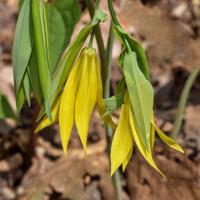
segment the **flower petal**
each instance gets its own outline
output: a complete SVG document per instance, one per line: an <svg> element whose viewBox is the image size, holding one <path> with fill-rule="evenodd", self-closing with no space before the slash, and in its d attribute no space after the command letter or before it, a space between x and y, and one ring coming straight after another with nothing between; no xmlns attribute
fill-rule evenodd
<svg viewBox="0 0 200 200"><path fill-rule="evenodd" d="M100 69L97 58L95 58L95 62L97 67L97 72L96 70L97 76L98 86L97 84L98 90L97 105L98 111L101 117L104 121L105 122L114 129L116 129L116 126L113 121L111 117L112 116L106 115L105 116L106 111L107 111L105 103L103 99L103 94L102 83Z"/></svg>
<svg viewBox="0 0 200 200"><path fill-rule="evenodd" d="M111 150L111 175L115 174L114 173L119 167L122 163L124 163L124 167L122 168L125 168L127 162L127 158L129 155L132 148L133 143L132 142L132 135L129 122L129 113L127 105L123 104L121 110L118 125L116 130L114 136L112 143Z"/></svg>
<svg viewBox="0 0 200 200"><path fill-rule="evenodd" d="M149 152L149 149L146 149L138 130L133 114L131 109L129 109L129 114L130 118L129 118L132 131L133 136L139 150L148 163L164 177L165 177L164 175L157 166L153 159L151 149Z"/></svg>
<svg viewBox="0 0 200 200"><path fill-rule="evenodd" d="M81 76L84 65L86 65L86 61L85 50L83 50L78 61L72 69L65 86L64 89L61 100L59 112L59 122L60 134L63 148L65 155L67 152L67 148L70 136L74 121L74 117L75 101Z"/></svg>
<svg viewBox="0 0 200 200"><path fill-rule="evenodd" d="M128 155L124 161L123 160L122 167L122 171L124 172L131 158L133 150L133 144L132 147L129 153L128 154Z"/></svg>
<svg viewBox="0 0 200 200"><path fill-rule="evenodd" d="M150 139L151 151L153 151L154 144L155 140L155 128L151 123L151 130L150 135Z"/></svg>
<svg viewBox="0 0 200 200"><path fill-rule="evenodd" d="M177 143L175 140L169 137L160 129L154 125L153 125L156 131L156 132L162 141L170 147L182 153L184 153L184 151L180 145L178 144Z"/></svg>
<svg viewBox="0 0 200 200"><path fill-rule="evenodd" d="M87 64L84 65L84 67L81 78L76 98L75 111L75 120L78 132L85 152L86 154L87 138L88 132L91 115L97 100L97 83L96 68L99 67L95 65L95 60L96 53L94 49L90 48L88 49L87 50L87 56L86 54L87 60Z"/></svg>
<svg viewBox="0 0 200 200"><path fill-rule="evenodd" d="M51 125L52 125L58 121L58 116L60 104L61 96L59 96L56 101L54 105L53 104L52 113L52 121L46 116L43 118L37 127L34 132L37 133L43 129Z"/></svg>

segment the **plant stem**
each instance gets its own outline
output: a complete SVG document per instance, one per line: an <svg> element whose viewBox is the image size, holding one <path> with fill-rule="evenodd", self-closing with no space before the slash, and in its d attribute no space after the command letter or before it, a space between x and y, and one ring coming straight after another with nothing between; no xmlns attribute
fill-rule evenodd
<svg viewBox="0 0 200 200"><path fill-rule="evenodd" d="M104 86L104 98L109 98L110 96L110 77L112 61L112 56L114 39L113 26L113 24L111 20L109 36L107 44L106 57L106 64L107 64L104 72L106 73L101 75L105 76L104 77L103 88ZM120 200L121 192L121 188L120 175L119 171L116 171L114 175L112 176L112 180L115 192L115 198L116 200ZM106 136L107 144L107 150L109 156L111 147L113 131L112 130L108 125L105 125Z"/></svg>
<svg viewBox="0 0 200 200"><path fill-rule="evenodd" d="M106 68L106 53L104 44L103 39L101 32L100 26L98 24L95 28L95 33L96 39L98 46L99 50L99 54L102 68L102 74L105 74L105 72L104 72ZM95 8L93 3L92 0L85 0L91 17L92 18L94 14ZM102 80L104 83L105 79L104 81L104 76L102 76ZM98 5L98 2L97 3Z"/></svg>
<svg viewBox="0 0 200 200"><path fill-rule="evenodd" d="M99 25L96 27L95 32L97 42L99 50L100 57L102 68L102 76L103 88L103 92L104 98L108 98L110 95L110 76L112 60L113 43L114 39L113 28L113 24L111 21L110 30L106 51L105 49L101 32ZM115 194L115 200L120 200L121 189L120 176L119 171L115 171L117 172L112 176L112 180ZM106 134L107 148L108 156L110 155L110 151L112 139L112 129L108 126L106 124L105 129ZM94 6L91 0L86 0L86 3L92 19L92 17L94 13Z"/></svg>
<svg viewBox="0 0 200 200"><path fill-rule="evenodd" d="M101 75L105 77L105 80L103 84L104 90L104 98L109 98L110 96L110 77L112 61L112 56L113 48L114 38L113 27L113 23L111 20L109 35L107 44L106 53L106 66L104 72L105 73Z"/></svg>
<svg viewBox="0 0 200 200"><path fill-rule="evenodd" d="M107 0L109 8L110 13L113 21L115 25L117 25L121 26L116 16L116 14L113 7L112 0Z"/></svg>
<svg viewBox="0 0 200 200"><path fill-rule="evenodd" d="M107 0L109 9L112 19L114 23L114 24L121 27L121 25L118 20L116 14L115 9L114 11L112 0ZM127 49L129 52L132 52L132 50L129 44L129 43L125 37L125 41Z"/></svg>
<svg viewBox="0 0 200 200"><path fill-rule="evenodd" d="M176 138L178 135L180 131L184 115L186 105L190 90L191 90L192 86L194 83L200 71L200 67L196 67L192 72L187 80L185 85L184 86L179 102L178 107L177 113L175 119L174 127L172 132L171 135L174 138Z"/></svg>
<svg viewBox="0 0 200 200"><path fill-rule="evenodd" d="M94 29L91 34L90 42L89 43L88 47L92 48L93 47L94 33Z"/></svg>

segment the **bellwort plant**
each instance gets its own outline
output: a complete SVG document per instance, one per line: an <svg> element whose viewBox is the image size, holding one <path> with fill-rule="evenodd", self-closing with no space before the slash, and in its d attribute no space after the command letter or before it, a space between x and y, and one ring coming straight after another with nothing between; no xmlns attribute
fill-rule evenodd
<svg viewBox="0 0 200 200"><path fill-rule="evenodd" d="M122 165L122 170L124 171L132 155L133 148L137 147L144 158L149 164L163 176L165 176L157 166L153 158L153 151L156 134L165 143L170 147L178 151L183 152L181 146L177 144L175 140L169 137L155 125L153 111L154 93L150 80L149 67L145 52L140 43L130 36L122 27L117 19L111 0L107 0L112 21L110 25L110 30L106 48L103 41L101 31L99 24L106 21L107 17L105 13L99 9L99 1L97 0L95 6L92 0L85 0L91 16L91 21L82 28L82 29L70 43L63 35L70 37L73 27L78 20L77 13L80 13L77 2L75 1L56 0L52 2L41 0L23 0L21 3L20 11L17 23L13 47L13 59L15 90L18 114L20 111L26 99L30 106L31 95L35 97L40 107L40 111L37 119L38 125L35 131L36 133L48 126L57 123L59 124L60 134L64 153L67 154L67 149L73 125L76 126L86 156L87 148L87 139L90 120L93 111L96 107L101 118L104 122L107 136L108 150L111 162L111 174L115 191L115 197L117 200L121 199L120 184L120 180L118 168ZM109 88L113 43L114 38L118 39L122 46L121 54L119 58L119 65L123 76L116 89L114 96L110 97ZM68 15L64 15L64 12L59 12L64 7L70 10L74 20L71 26L71 33L61 35L53 33L59 28L64 32ZM119 121L115 124L112 119L112 114L116 109L120 109ZM96 50L93 46L94 35L99 48L100 63ZM87 37L90 37L90 41L87 45ZM58 20L65 19L62 22ZM55 44L58 39L58 44ZM63 37L62 41L59 39Z"/></svg>

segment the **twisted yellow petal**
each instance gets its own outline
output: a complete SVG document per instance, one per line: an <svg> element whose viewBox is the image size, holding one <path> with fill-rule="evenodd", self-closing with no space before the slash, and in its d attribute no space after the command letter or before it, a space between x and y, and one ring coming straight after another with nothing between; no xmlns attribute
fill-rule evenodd
<svg viewBox="0 0 200 200"><path fill-rule="evenodd" d="M59 122L60 134L63 148L65 155L67 152L67 148L70 136L74 121L75 109L75 100L77 93L79 84L81 77L82 71L85 65L87 65L87 60L85 54L85 50L83 50L80 56L80 57L75 65L72 70L65 85L60 104L59 117Z"/></svg>
<svg viewBox="0 0 200 200"><path fill-rule="evenodd" d="M130 157L130 153L132 150L132 144L133 146L132 139L132 135L130 127L129 118L129 107L125 104L123 104L121 110L118 125L116 130L114 136L112 143L111 150L111 175L113 175L115 171L119 168L119 167L123 162L123 168L125 169L126 166Z"/></svg>
<svg viewBox="0 0 200 200"><path fill-rule="evenodd" d="M56 101L52 108L52 120L51 122L47 116L46 116L43 118L37 127L34 132L36 133L49 126L52 125L58 121L58 116L60 104L61 96L59 96Z"/></svg>
<svg viewBox="0 0 200 200"><path fill-rule="evenodd" d="M156 132L160 138L165 144L174 149L182 153L184 153L184 151L180 145L179 144L178 145L176 141L169 137L160 129L153 124L154 128L155 128Z"/></svg>
<svg viewBox="0 0 200 200"><path fill-rule="evenodd" d="M91 48L88 48L87 51L87 57L86 55L87 60L85 65L84 66L79 86L78 91L76 98L75 113L75 120L78 132L85 152L86 154L87 138L88 132L91 115L97 100L97 81L96 68L99 66L96 66L95 61L96 54L95 49Z"/></svg>

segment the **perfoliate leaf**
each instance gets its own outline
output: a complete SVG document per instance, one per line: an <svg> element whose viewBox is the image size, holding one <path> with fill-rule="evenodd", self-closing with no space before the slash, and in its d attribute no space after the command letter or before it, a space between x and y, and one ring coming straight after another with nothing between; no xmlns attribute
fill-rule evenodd
<svg viewBox="0 0 200 200"><path fill-rule="evenodd" d="M113 112L114 111L120 107L121 107L122 103L123 105L124 97L125 93L123 92L121 92L117 94L116 95L109 98L105 99L104 100L106 107L107 111Z"/></svg>
<svg viewBox="0 0 200 200"><path fill-rule="evenodd" d="M140 44L140 43L135 40L126 32L119 26L115 26L114 29L116 34L119 39L124 45L124 46L128 45L126 43L127 41L132 51L136 53L137 57L137 59L138 65L140 69L143 73L145 77L149 80L150 78L149 66L144 49L143 48ZM121 57L121 61L123 59L125 52L126 51L123 51L120 57Z"/></svg>
<svg viewBox="0 0 200 200"><path fill-rule="evenodd" d="M101 95L100 96L98 92L97 103L97 105L98 111L100 115L104 122L108 125L113 129L116 129L116 126L112 119L110 115L111 114L110 112L106 110L106 107L103 99Z"/></svg>
<svg viewBox="0 0 200 200"><path fill-rule="evenodd" d="M16 30L14 38L13 51L13 55L12 59L13 63L14 75L15 91L16 99L21 99L21 102L19 103L20 107L18 106L17 105L18 114L22 105L20 105L23 104L23 102L22 98L18 97L22 86L22 83L27 66L31 55L33 44L33 39L32 35L33 29L32 30L31 10L31 0L26 0L23 4L21 9L19 15L16 27Z"/></svg>
<svg viewBox="0 0 200 200"><path fill-rule="evenodd" d="M46 112L49 118L51 118L51 113L49 101L50 94L51 88L51 80L49 68L49 49L48 38L47 21L46 16L45 5L44 0L33 0L32 3L32 15L34 31L34 42L37 58L37 65L39 76L40 83Z"/></svg>
<svg viewBox="0 0 200 200"><path fill-rule="evenodd" d="M79 19L80 17L80 9L77 1L71 0L65 1L67 0L57 0L46 4L47 12L48 29L49 39L49 49L50 65L50 69L51 75L55 70L56 69L58 62L59 57L60 59L61 54L64 50L64 48L68 45L74 26Z"/></svg>
<svg viewBox="0 0 200 200"><path fill-rule="evenodd" d="M146 147L149 147L149 143L150 131L150 127L152 115L153 105L154 95L152 87L148 80L145 78L138 65L135 53L127 53L124 58L124 62L123 69L127 86L129 96L130 96L132 110L141 136L143 142Z"/></svg>
<svg viewBox="0 0 200 200"><path fill-rule="evenodd" d="M16 120L16 115L13 110L11 106L6 97L2 94L0 94L0 119L11 118Z"/></svg>
<svg viewBox="0 0 200 200"><path fill-rule="evenodd" d="M102 11L98 9L96 9L94 15L94 19L92 20L99 22L100 21L105 22L107 19L107 15Z"/></svg>

